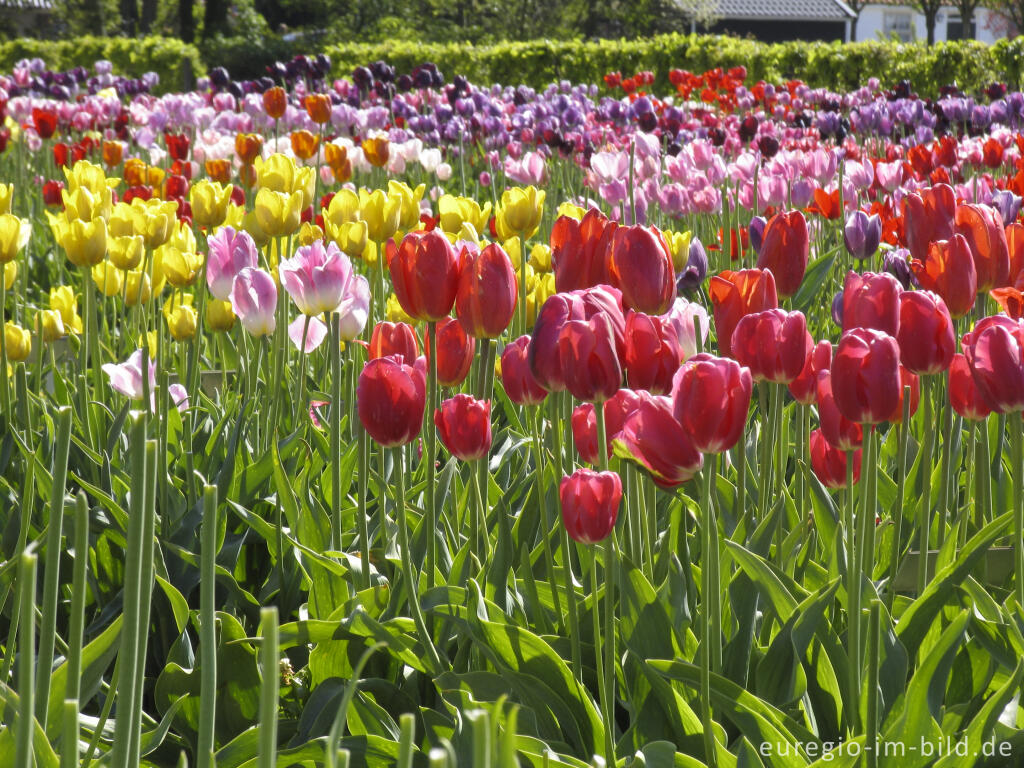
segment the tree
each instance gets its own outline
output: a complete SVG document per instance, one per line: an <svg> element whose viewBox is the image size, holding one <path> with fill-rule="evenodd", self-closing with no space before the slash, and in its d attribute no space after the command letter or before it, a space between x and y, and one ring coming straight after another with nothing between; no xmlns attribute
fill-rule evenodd
<svg viewBox="0 0 1024 768"><path fill-rule="evenodd" d="M1008 29L991 31L1000 31L1007 36L1013 36L1024 32L1024 0L990 0L984 4L1000 17L1008 22Z"/></svg>
<svg viewBox="0 0 1024 768"><path fill-rule="evenodd" d="M970 39L974 37L972 29L975 11L981 4L981 0L952 0L953 6L958 10L961 20L961 39Z"/></svg>
<svg viewBox="0 0 1024 768"><path fill-rule="evenodd" d="M937 17L945 0L916 0L914 7L925 15L927 38L927 44L932 45L935 41L935 30Z"/></svg>
<svg viewBox="0 0 1024 768"><path fill-rule="evenodd" d="M854 43L857 39L857 26L861 12L870 0L847 0L847 6L855 13L854 17L850 22L850 41Z"/></svg>

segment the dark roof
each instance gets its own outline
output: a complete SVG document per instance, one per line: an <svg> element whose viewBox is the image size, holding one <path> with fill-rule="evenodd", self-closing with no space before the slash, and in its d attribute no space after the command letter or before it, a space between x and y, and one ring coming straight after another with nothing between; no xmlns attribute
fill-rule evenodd
<svg viewBox="0 0 1024 768"><path fill-rule="evenodd" d="M0 0L0 7L27 10L53 10L53 4L52 0Z"/></svg>
<svg viewBox="0 0 1024 768"><path fill-rule="evenodd" d="M840 21L856 17L853 12L842 0L718 0L716 14L721 19L791 20L795 21L808 20L835 20Z"/></svg>

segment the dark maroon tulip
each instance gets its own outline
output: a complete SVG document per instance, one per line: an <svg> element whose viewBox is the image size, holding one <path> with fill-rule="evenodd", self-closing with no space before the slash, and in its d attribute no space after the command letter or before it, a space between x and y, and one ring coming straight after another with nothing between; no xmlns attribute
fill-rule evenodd
<svg viewBox="0 0 1024 768"><path fill-rule="evenodd" d="M769 220L765 228L757 262L757 269L767 269L772 272L779 297L786 298L793 296L798 290L806 271L809 255L809 240L805 217L800 211L779 212Z"/></svg>
<svg viewBox="0 0 1024 768"><path fill-rule="evenodd" d="M455 302L456 317L470 336L481 339L497 338L506 330L516 310L517 294L516 275L510 259L500 245L492 242L478 254L467 253L462 269Z"/></svg>
<svg viewBox="0 0 1024 768"><path fill-rule="evenodd" d="M746 420L752 391L752 379L750 371L733 360L701 353L686 361L675 375L672 392L673 412L677 420L690 435L699 451L709 453L720 453L729 449L740 439Z"/></svg>
<svg viewBox="0 0 1024 768"><path fill-rule="evenodd" d="M828 488L835 489L846 488L847 452L833 446L825 437L821 429L811 431L809 445L812 470L821 483ZM853 458L853 480L855 484L859 482L861 471L861 450L857 449L852 452Z"/></svg>
<svg viewBox="0 0 1024 768"><path fill-rule="evenodd" d="M996 209L986 205L962 204L957 206L955 214L955 231L966 239L973 258L977 276L977 291L982 294L994 289L1009 285L1010 257L1007 239L1001 216Z"/></svg>
<svg viewBox="0 0 1024 768"><path fill-rule="evenodd" d="M364 367L357 384L357 409L360 422L375 442L386 448L401 446L409 443L418 436L422 428L425 405L425 380L422 371L401 362L401 358L391 357L371 359Z"/></svg>
<svg viewBox="0 0 1024 768"><path fill-rule="evenodd" d="M863 424L873 424L887 420L899 405L901 389L899 369L899 345L892 336L873 329L855 328L843 334L836 350L831 368L833 393L838 410L851 421Z"/></svg>
<svg viewBox="0 0 1024 768"><path fill-rule="evenodd" d="M475 351L475 339L467 334L463 326L455 318L447 317L437 323L436 333L439 352L437 366L438 382L444 386L459 386L469 374ZM425 336L425 353L428 363L432 353L429 336Z"/></svg>
<svg viewBox="0 0 1024 768"><path fill-rule="evenodd" d="M444 234L435 229L428 231L414 231L406 235L397 248L388 254L389 268L395 294L404 311L414 319L436 322L449 315L455 302L458 289L461 269L460 257Z"/></svg>
<svg viewBox="0 0 1024 768"><path fill-rule="evenodd" d="M588 402L602 402L615 394L622 385L622 369L616 349L611 323L606 314L596 314L587 321L571 320L564 325L559 335L558 347L563 377L566 387L577 399Z"/></svg>
<svg viewBox="0 0 1024 768"><path fill-rule="evenodd" d="M440 439L450 454L463 461L471 461L485 457L491 447L492 435L490 418L491 404L489 400L478 400L467 394L459 394L441 403L435 411L433 417Z"/></svg>
<svg viewBox="0 0 1024 768"><path fill-rule="evenodd" d="M969 421L983 421L992 413L992 409L980 394L976 385L967 360L963 354L956 353L949 368L949 392L950 402L956 413Z"/></svg>
<svg viewBox="0 0 1024 768"><path fill-rule="evenodd" d="M674 416L671 398L644 394L638 407L627 418L620 435L615 442L616 450L619 454L638 462L648 470L658 485L667 488L676 486L693 478L703 466L703 455L694 445L691 437Z"/></svg>
<svg viewBox="0 0 1024 768"><path fill-rule="evenodd" d="M609 282L607 263L610 244L618 225L609 221L597 208L590 208L580 221L565 215L555 221L550 236L551 260L554 273L556 291L561 292L583 289Z"/></svg>
<svg viewBox="0 0 1024 768"><path fill-rule="evenodd" d="M781 309L771 309L744 316L736 326L731 344L733 354L739 363L749 368L754 381L769 381L777 383L788 383L797 378L804 366L811 351L812 340L807 331L806 317L800 312L787 312Z"/></svg>
<svg viewBox="0 0 1024 768"><path fill-rule="evenodd" d="M974 377L974 381L983 400L997 413L1010 413L1024 410L1024 325L1005 316L1000 315L984 318L976 324L974 330L964 335L961 342L964 354Z"/></svg>
<svg viewBox="0 0 1024 768"><path fill-rule="evenodd" d="M882 231L881 218L876 214L870 216L862 210L857 210L850 214L846 221L844 228L844 245L852 257L859 260L867 259L874 255L880 243Z"/></svg>
<svg viewBox="0 0 1024 768"><path fill-rule="evenodd" d="M412 364L419 355L419 346L415 332L411 326L405 323L394 323L382 321L374 327L368 349L368 358L373 359L392 356L401 356L407 364Z"/></svg>
<svg viewBox="0 0 1024 768"><path fill-rule="evenodd" d="M617 473L609 472L598 472L587 469L578 469L571 475L561 480L559 491L563 523L570 537L579 543L592 544L602 541L609 535L614 527L617 517L622 495L621 481Z"/></svg>
<svg viewBox="0 0 1024 768"><path fill-rule="evenodd" d="M947 369L952 361L956 346L953 323L945 303L939 295L929 291L905 291L900 298L900 316L899 331L896 337L900 347L901 363L911 371L920 375L934 374Z"/></svg>
<svg viewBox="0 0 1024 768"><path fill-rule="evenodd" d="M684 355L674 328L661 317L653 317L637 312L630 312L626 319L626 350L624 364L628 384L632 389L646 390L654 394L668 394L671 390L673 377L679 366Z"/></svg>
<svg viewBox="0 0 1024 768"><path fill-rule="evenodd" d="M842 327L844 331L856 328L871 328L894 336L898 333L900 316L900 305L899 300L903 289L897 278L888 273L860 273L849 271L845 279L842 297Z"/></svg>
<svg viewBox="0 0 1024 768"><path fill-rule="evenodd" d="M830 369L832 358L832 346L830 341L824 340L814 346L805 363L804 367L798 377L789 383L788 388L790 393L796 401L804 405L809 405L817 401L817 378L820 371ZM813 345L813 340L809 338L809 343Z"/></svg>
<svg viewBox="0 0 1024 768"><path fill-rule="evenodd" d="M659 315L667 312L675 294L675 277L671 253L662 233L656 229L639 226L620 226L615 230L608 258L608 272L611 283L622 292L623 307L653 315Z"/></svg>
<svg viewBox="0 0 1024 768"><path fill-rule="evenodd" d="M862 429L859 423L853 422L843 416L836 405L832 389L831 370L825 369L819 372L816 386L817 407L821 429L829 443L841 450L845 451L854 450L861 445L862 437Z"/></svg>
<svg viewBox="0 0 1024 768"><path fill-rule="evenodd" d="M506 345L501 355L501 381L507 395L514 404L530 406L539 404L545 399L547 392L536 380L529 366L527 355L530 339L527 334Z"/></svg>
<svg viewBox="0 0 1024 768"><path fill-rule="evenodd" d="M599 463L599 453L595 405L591 403L584 403L574 409L571 418L571 424L574 445L582 460L596 467ZM641 403L641 394L631 389L623 388L603 403L606 434L606 450L608 459L612 456L612 442L619 436L626 419Z"/></svg>

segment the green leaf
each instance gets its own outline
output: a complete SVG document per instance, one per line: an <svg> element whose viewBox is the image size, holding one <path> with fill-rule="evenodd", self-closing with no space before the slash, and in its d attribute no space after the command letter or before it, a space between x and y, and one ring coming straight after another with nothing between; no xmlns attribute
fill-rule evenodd
<svg viewBox="0 0 1024 768"><path fill-rule="evenodd" d="M104 673L118 651L118 641L123 620L123 615L119 615L103 632L85 646L82 651L80 688L83 701L87 701L89 693L98 685ZM63 703L66 693L68 667L66 659L53 672L49 699L47 705L47 737L54 740L60 735Z"/></svg>

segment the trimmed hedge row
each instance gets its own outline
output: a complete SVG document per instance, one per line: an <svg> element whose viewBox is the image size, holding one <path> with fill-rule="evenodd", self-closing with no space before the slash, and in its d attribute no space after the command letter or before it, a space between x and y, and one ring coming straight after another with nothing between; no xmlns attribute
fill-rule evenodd
<svg viewBox="0 0 1024 768"><path fill-rule="evenodd" d="M797 41L773 44L722 36L670 34L639 40L605 41L548 41L510 42L478 47L471 44L428 44L401 42L374 44L346 43L326 47L338 75L349 74L354 66L383 58L403 72L422 62L432 61L449 77L460 73L477 83L525 83L538 88L562 78L577 82L600 82L604 74L618 69L625 75L641 70L651 70L657 75L656 92L669 92L668 70L679 67L698 73L714 67L747 66L750 80L764 79L772 83L798 78L813 86L847 90L863 85L869 77L878 77L886 87L907 79L921 95L936 95L940 87L955 82L967 91L976 91L999 79L1019 87L1024 69L1024 37L1000 41L991 46L975 41L951 41L931 45L870 41L851 43Z"/></svg>
<svg viewBox="0 0 1024 768"><path fill-rule="evenodd" d="M194 77L205 73L205 66L196 47L176 39L163 37L128 38L84 36L71 40L53 41L22 38L0 44L0 72L10 72L17 60L40 57L53 70L66 70L78 66L91 68L96 61L105 59L113 62L115 74L138 77L149 71L156 72L161 80L154 91L161 93L181 89L185 83L185 74L189 64Z"/></svg>
<svg viewBox="0 0 1024 768"><path fill-rule="evenodd" d="M977 91L994 81L1005 81L1012 87L1020 87L1024 78L1024 37L999 41L991 46L975 41L943 42L933 45L869 41L851 43L798 41L774 44L723 36L668 34L640 40L566 41L541 40L478 46L468 43L432 44L405 42L332 44L321 48L332 57L335 76L348 76L354 67L383 58L405 73L426 60L434 62L449 79L459 73L478 83L523 83L538 88L562 79L578 82L600 82L605 73L618 70L626 74L649 69L657 75L656 93L671 92L667 77L673 67L699 72L715 67L747 66L750 79L777 82L798 78L813 86L847 90L863 85L870 77L878 77L886 87L907 79L920 94L935 96L941 86L953 83L968 91ZM187 60L196 76L215 66L225 66L236 76L257 76L265 64L297 53L302 42L287 42L271 35L258 46L251 40L220 40L200 53L196 47L171 38L150 37L142 39L85 37L67 41L17 40L0 44L0 71L9 71L18 59L40 57L55 69L92 65L98 58L113 61L116 71L136 77L150 70L160 74L160 93L183 86ZM247 66L239 64L244 55Z"/></svg>

